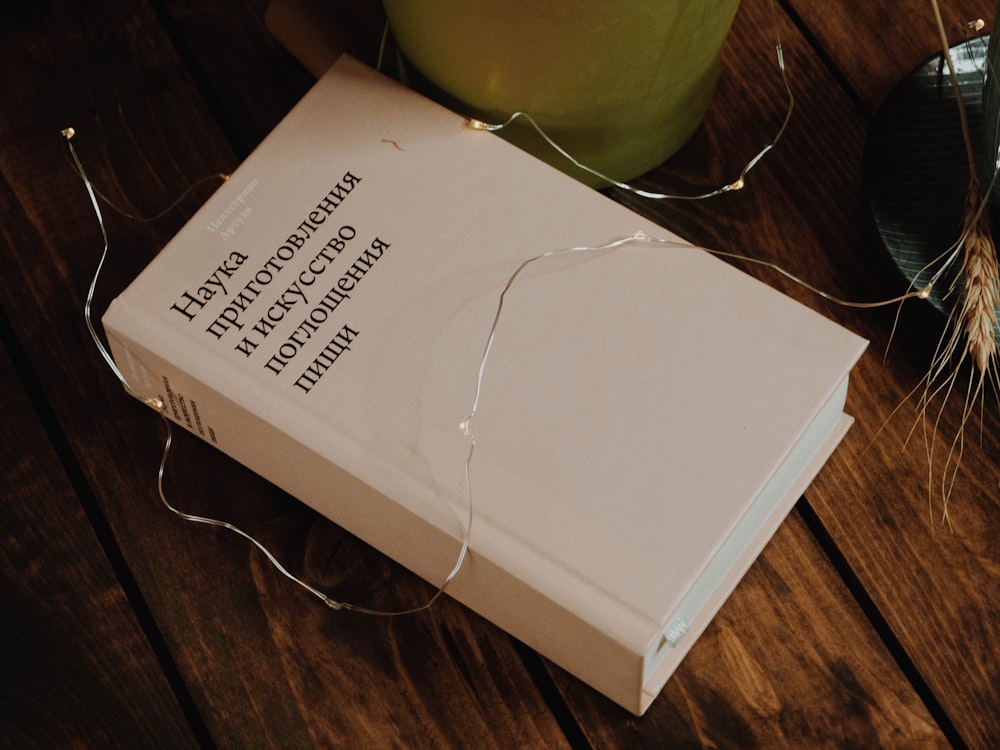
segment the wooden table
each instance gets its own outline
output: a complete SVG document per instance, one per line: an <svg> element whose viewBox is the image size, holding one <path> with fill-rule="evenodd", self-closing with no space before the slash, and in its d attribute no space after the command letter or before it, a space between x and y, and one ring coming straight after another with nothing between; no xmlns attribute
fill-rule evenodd
<svg viewBox="0 0 1000 750"><path fill-rule="evenodd" d="M2 452L3 690L0 744L13 747L341 746L346 747L1000 747L1000 411L991 395L982 424L974 417L951 504L952 531L930 514L923 440L904 442L916 414L907 404L877 432L924 374L943 322L920 302L905 305L893 336L896 309L854 310L831 304L767 270L749 271L873 341L854 376L848 407L859 422L647 713L638 720L449 598L422 616L386 620L332 613L277 575L243 540L222 531L187 525L164 510L154 492L163 425L120 390L86 334L81 308L103 243L86 195L68 163L60 130L68 125L96 186L131 213L153 215L201 177L233 168L307 89L311 78L263 29L260 3L193 0L102 0L85 4L47 2L0 12L0 213L2 229ZM906 73L936 51L937 38L928 1L781 0L777 16L797 105L784 141L753 173L749 189L702 203L653 203L614 191L612 196L698 244L772 260L841 298L880 299L899 293L901 284L887 263L863 193L860 165L867 131L880 102ZM168 492L185 509L226 517L259 537L300 575L349 599L387 590L398 607L423 600L429 588L364 544L186 434L177 444ZM724 182L772 136L784 113L784 94L774 64L772 19L765 0L745 0L726 49L722 82L705 124L684 151L642 181L660 190L689 190ZM213 189L204 184L167 215L146 224L106 211L112 256L94 299L98 312L153 256ZM377 6L330 0L358 57L373 61L383 22ZM961 22L981 16L992 26L993 4L944 2L944 15L957 41ZM958 408L943 415L938 451L957 427Z"/></svg>

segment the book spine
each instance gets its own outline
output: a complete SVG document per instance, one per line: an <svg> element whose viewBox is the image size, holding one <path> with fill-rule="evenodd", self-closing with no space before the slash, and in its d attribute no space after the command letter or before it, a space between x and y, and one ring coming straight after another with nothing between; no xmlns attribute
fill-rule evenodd
<svg viewBox="0 0 1000 750"><path fill-rule="evenodd" d="M348 530L398 560L426 580L443 579L456 559L452 552L460 543L447 533L383 495L240 402L238 393L226 395L126 333L141 311L121 312L118 300L103 320L114 357L137 399L144 400L154 397L162 400L164 416L199 437ZM239 387L235 379L225 377L226 362L219 361L220 382L228 382L234 391Z"/></svg>

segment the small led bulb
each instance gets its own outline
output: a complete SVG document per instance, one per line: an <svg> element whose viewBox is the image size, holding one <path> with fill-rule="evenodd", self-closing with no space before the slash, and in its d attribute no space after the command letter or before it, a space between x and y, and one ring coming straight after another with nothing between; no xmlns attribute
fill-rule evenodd
<svg viewBox="0 0 1000 750"><path fill-rule="evenodd" d="M144 400L144 403L158 412L162 412L164 406L164 402L160 398L156 397L149 397Z"/></svg>

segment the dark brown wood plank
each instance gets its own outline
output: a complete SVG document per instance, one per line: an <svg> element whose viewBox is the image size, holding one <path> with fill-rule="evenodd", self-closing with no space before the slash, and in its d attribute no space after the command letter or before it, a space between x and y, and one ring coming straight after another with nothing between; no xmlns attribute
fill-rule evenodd
<svg viewBox="0 0 1000 750"><path fill-rule="evenodd" d="M0 212L4 217L0 246L5 270L2 302L57 417L212 736L220 746L428 746L565 747L565 738L506 635L449 601L426 617L381 620L330 612L272 571L243 541L229 534L184 524L160 507L155 495L155 471L162 443L157 417L124 395L88 341L79 310L100 250L100 237L84 191L66 162L58 130L70 123L79 131L75 141L94 181L131 212L153 213L199 177L232 166L236 158L163 33L155 14L146 5L102 3L7 34L2 52L5 69L17 72L0 105ZM426 586L307 509L200 443L181 440L174 454L168 490L177 504L229 518L266 542L290 567L344 597L389 607L413 604L431 593ZM147 226L107 213L113 253L94 304L97 311L152 257L197 205L197 196L171 216ZM231 74L240 77L238 59Z"/></svg>
<svg viewBox="0 0 1000 750"><path fill-rule="evenodd" d="M813 747L949 747L948 742L886 651L797 514L793 513L699 640L645 717L638 721L622 721L615 707L562 671L553 668L562 691L580 718L594 747Z"/></svg>
<svg viewBox="0 0 1000 750"><path fill-rule="evenodd" d="M123 591L5 350L0 356L0 424L0 466L4 480L4 501L0 509L0 584L3 606L0 616L0 673L3 682L0 730L4 745L12 747L98 746L103 747L196 747L195 736Z"/></svg>
<svg viewBox="0 0 1000 750"><path fill-rule="evenodd" d="M995 645L1000 634L1000 569L997 544L1000 533L1000 410L995 392L987 398L984 420L971 419L962 467L950 507L954 531L940 525L940 492L928 489L928 463L920 435L907 446L904 438L918 416L910 405L902 409L868 448L881 423L927 371L930 347L936 342L942 325L933 315L915 315L904 322L886 367L870 366L855 383L854 402L872 414L836 457L809 496L829 531L965 740L974 747L991 747L1000 742L1000 652ZM891 22L899 28L887 37L868 5L831 14L827 3L794 2L801 16L816 20L815 34L872 111L911 69L937 52L938 44L929 1L894 3ZM951 42L962 40L961 22L983 16L991 28L996 9L994 3L941 3ZM950 437L958 431L959 405L957 398L946 411L934 447L939 457L945 455ZM880 252L877 238L868 243L872 253ZM963 393L968 377L961 377L957 389ZM876 62L863 68L857 61L868 59Z"/></svg>
<svg viewBox="0 0 1000 750"><path fill-rule="evenodd" d="M939 33L934 18L931 0L901 0L897 2L859 3L842 0L819 2L812 0L788 0L788 4L809 30L819 49L828 56L835 70L842 75L867 111L874 112L899 81L920 64L940 51ZM942 17L952 44L975 34L963 27L970 21L982 18L990 29L996 10L996 3L971 0L939 0Z"/></svg>

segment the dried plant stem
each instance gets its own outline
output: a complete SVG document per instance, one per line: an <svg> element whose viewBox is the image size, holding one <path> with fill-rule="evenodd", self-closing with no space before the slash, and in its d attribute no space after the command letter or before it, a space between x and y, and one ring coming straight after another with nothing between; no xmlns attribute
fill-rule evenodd
<svg viewBox="0 0 1000 750"><path fill-rule="evenodd" d="M961 252L962 262L958 275L949 292L957 297L943 335L934 354L926 376L916 390L922 391L917 406L919 416L916 423L924 425L924 439L928 465L928 501L933 520L934 499L939 491L942 504L942 521L950 527L949 502L961 464L965 446L965 429L977 405L983 409L987 385L1000 393L997 371L997 305L1000 300L1000 270L985 203L976 171L976 162L964 103L937 1L931 0L941 40L942 52L947 63L957 104L970 177L959 239L943 265L950 265ZM944 411L955 388L959 370L967 358L975 369L967 386L959 425L952 439L936 481L935 448ZM934 415L929 421L928 415L935 400Z"/></svg>
<svg viewBox="0 0 1000 750"><path fill-rule="evenodd" d="M965 334L967 352L979 372L981 384L989 372L997 355L996 329L997 323L997 304L1000 300L997 253L990 229L988 213L983 202L965 106L937 0L931 0L937 26L955 94L970 177L961 235L964 239L964 255L959 277L962 285L961 310L956 324Z"/></svg>
<svg viewBox="0 0 1000 750"><path fill-rule="evenodd" d="M978 181L973 177L967 198L964 225L966 235L964 256L961 272L963 289L959 322L966 337L967 352L982 378L988 373L997 355L997 304L1000 300L999 268L996 248L991 235L987 212L982 210Z"/></svg>
<svg viewBox="0 0 1000 750"><path fill-rule="evenodd" d="M976 174L975 157L971 139L969 134L968 119L959 83L950 51L950 47L937 0L930 0L933 10L941 44L942 52L946 60L953 89L955 93L963 138L971 179L976 180Z"/></svg>

